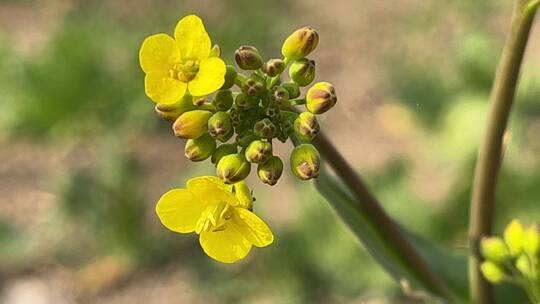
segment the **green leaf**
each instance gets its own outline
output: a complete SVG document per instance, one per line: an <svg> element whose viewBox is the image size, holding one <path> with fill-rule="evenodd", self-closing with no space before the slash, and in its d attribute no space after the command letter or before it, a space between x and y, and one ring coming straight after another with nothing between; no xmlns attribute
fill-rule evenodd
<svg viewBox="0 0 540 304"><path fill-rule="evenodd" d="M418 276L415 269L411 269L407 262L394 250L392 244L382 236L381 231L370 217L368 217L347 189L324 171L320 175L315 184L318 190L327 200L333 208L359 239L370 254L398 283L408 282L414 291L420 290L429 291L429 289ZM438 247L426 240L409 232L402 228L404 233L436 273L440 275L446 282L457 302L464 303L468 297L467 281L468 283L466 258L453 255L449 251Z"/></svg>

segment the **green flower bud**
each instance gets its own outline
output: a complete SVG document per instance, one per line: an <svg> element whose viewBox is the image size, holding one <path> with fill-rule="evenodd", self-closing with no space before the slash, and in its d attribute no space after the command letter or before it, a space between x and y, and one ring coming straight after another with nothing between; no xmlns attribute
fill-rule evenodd
<svg viewBox="0 0 540 304"><path fill-rule="evenodd" d="M189 111L182 114L177 118L173 125L173 129L175 136L188 139L193 139L197 138L201 136L207 132L208 122L209 118L213 115L211 112L203 110L192 110L194 111Z"/></svg>
<svg viewBox="0 0 540 304"><path fill-rule="evenodd" d="M236 96L235 100L235 104L237 108L242 109L249 109L255 107L257 104L257 100L244 93L240 93L240 94Z"/></svg>
<svg viewBox="0 0 540 304"><path fill-rule="evenodd" d="M272 155L272 143L260 140L255 140L250 143L245 152L246 160L252 163L265 163Z"/></svg>
<svg viewBox="0 0 540 304"><path fill-rule="evenodd" d="M221 159L223 157L227 155L234 154L238 152L236 144L224 144L217 147L212 155L211 160L212 164L217 164Z"/></svg>
<svg viewBox="0 0 540 304"><path fill-rule="evenodd" d="M510 254L507 247L502 239L495 237L490 237L488 238L483 238L481 242L481 252L485 259L493 262L499 264L503 262L509 258Z"/></svg>
<svg viewBox="0 0 540 304"><path fill-rule="evenodd" d="M294 123L296 119L300 116L296 113L288 111L281 111L281 116L280 127L283 132L287 135L293 134L291 133L294 132Z"/></svg>
<svg viewBox="0 0 540 304"><path fill-rule="evenodd" d="M155 110L160 117L165 120L173 122L182 114L189 111L196 109L196 106L192 102L192 97L187 93L179 102L172 104L156 104Z"/></svg>
<svg viewBox="0 0 540 304"><path fill-rule="evenodd" d="M245 179L249 174L251 169L251 163L247 162L244 156L239 154L231 154L222 157L218 163L217 168L217 176L221 178L225 183L230 184L236 183L241 181Z"/></svg>
<svg viewBox="0 0 540 304"><path fill-rule="evenodd" d="M283 163L281 159L277 156L272 156L264 163L258 165L257 172L259 179L264 183L272 186L276 184L280 178L282 174L283 170Z"/></svg>
<svg viewBox="0 0 540 304"><path fill-rule="evenodd" d="M219 45L215 44L212 48L210 52L209 57L220 57L221 55L221 50Z"/></svg>
<svg viewBox="0 0 540 304"><path fill-rule="evenodd" d="M320 166L320 156L318 151L313 145L309 144L301 144L293 149L290 158L291 170L296 176L302 180L308 180L319 176Z"/></svg>
<svg viewBox="0 0 540 304"><path fill-rule="evenodd" d="M222 135L216 137L215 139L219 140L220 142L224 143L230 140L234 134L235 133L234 128L231 127L228 132Z"/></svg>
<svg viewBox="0 0 540 304"><path fill-rule="evenodd" d="M263 63L262 57L259 52L255 47L251 46L242 46L235 51L235 60L237 64L241 69L246 70L256 70L262 67Z"/></svg>
<svg viewBox="0 0 540 304"><path fill-rule="evenodd" d="M289 99L293 99L298 98L301 94L300 89L298 84L294 82L286 82L288 83L283 83L281 86L288 91L289 95Z"/></svg>
<svg viewBox="0 0 540 304"><path fill-rule="evenodd" d="M233 103L233 96L231 91L229 90L221 90L217 92L213 101L213 104L218 111L226 111L230 109Z"/></svg>
<svg viewBox="0 0 540 304"><path fill-rule="evenodd" d="M234 186L234 193L239 202L239 205L250 210L254 209L253 208L253 198L251 190L250 190L245 181L240 181L242 182L235 183Z"/></svg>
<svg viewBox="0 0 540 304"><path fill-rule="evenodd" d="M225 81L222 87L221 86L221 90L228 89L230 89L235 83L236 78L238 74L234 66L228 64L226 68Z"/></svg>
<svg viewBox="0 0 540 304"><path fill-rule="evenodd" d="M232 125L229 113L225 112L217 112L212 115L208 121L208 133L213 137L217 139L221 139L232 131Z"/></svg>
<svg viewBox="0 0 540 304"><path fill-rule="evenodd" d="M528 256L524 254L521 254L516 261L516 268L526 277L531 277L533 274L533 270Z"/></svg>
<svg viewBox="0 0 540 304"><path fill-rule="evenodd" d="M309 85L314 80L315 76L315 61L307 59L308 58L304 58L294 62L289 69L289 75L292 80L300 86L303 87Z"/></svg>
<svg viewBox="0 0 540 304"><path fill-rule="evenodd" d="M492 283L495 284L502 282L504 277L504 271L498 266L492 262L486 261L488 262L483 262L480 267L482 273L486 279L487 280Z"/></svg>
<svg viewBox="0 0 540 304"><path fill-rule="evenodd" d="M322 114L326 112L336 104L337 100L335 89L330 83L326 82L319 82L309 89L306 95L306 107L311 113L316 114Z"/></svg>
<svg viewBox="0 0 540 304"><path fill-rule="evenodd" d="M530 255L532 257L537 256L540 252L540 232L537 225L532 225L525 231L524 240L523 246L526 253Z"/></svg>
<svg viewBox="0 0 540 304"><path fill-rule="evenodd" d="M185 156L190 160L196 162L202 161L210 157L214 152L216 148L216 144L214 139L208 134L205 134L195 139L188 139L186 143L185 150Z"/></svg>
<svg viewBox="0 0 540 304"><path fill-rule="evenodd" d="M199 107L210 103L207 96L193 96L192 98L192 102L195 106Z"/></svg>
<svg viewBox="0 0 540 304"><path fill-rule="evenodd" d="M236 140L237 144L244 148L247 148L251 142L258 139L258 138L251 130L247 130L237 135Z"/></svg>
<svg viewBox="0 0 540 304"><path fill-rule="evenodd" d="M515 257L519 255L523 251L524 233L524 228L519 220L513 220L506 228L504 232L504 239L509 249L511 255Z"/></svg>
<svg viewBox="0 0 540 304"><path fill-rule="evenodd" d="M287 90L282 87L278 86L279 87L274 87L272 90L272 94L271 98L274 103L283 106L287 106L289 101L289 94Z"/></svg>
<svg viewBox="0 0 540 304"><path fill-rule="evenodd" d="M266 118L263 119L255 123L253 130L255 135L261 138L272 139L277 133L277 129L275 125L270 119Z"/></svg>
<svg viewBox="0 0 540 304"><path fill-rule="evenodd" d="M318 123L315 115L309 112L303 112L298 116L294 122L294 130L300 139L306 141L310 141L318 135L320 131L320 127Z"/></svg>
<svg viewBox="0 0 540 304"><path fill-rule="evenodd" d="M283 143L285 143L289 137L285 132L281 131L276 137L277 139Z"/></svg>
<svg viewBox="0 0 540 304"><path fill-rule="evenodd" d="M263 66L263 70L268 76L273 77L274 77L282 73L285 67L285 64L283 60L279 59L269 59Z"/></svg>
<svg viewBox="0 0 540 304"><path fill-rule="evenodd" d="M278 117L280 113L280 109L278 105L272 104L270 105L268 105L264 112L266 117L273 119Z"/></svg>
<svg viewBox="0 0 540 304"><path fill-rule="evenodd" d="M260 76L256 74L252 74L249 78L246 79L242 86L242 90L248 95L252 97L259 97L263 92L264 94L266 83L265 85L265 80Z"/></svg>
<svg viewBox="0 0 540 304"><path fill-rule="evenodd" d="M319 40L319 36L315 29L308 27L304 27L293 32L285 41L282 47L282 53L284 57L289 58L293 60L297 60L305 57L313 51L317 47Z"/></svg>

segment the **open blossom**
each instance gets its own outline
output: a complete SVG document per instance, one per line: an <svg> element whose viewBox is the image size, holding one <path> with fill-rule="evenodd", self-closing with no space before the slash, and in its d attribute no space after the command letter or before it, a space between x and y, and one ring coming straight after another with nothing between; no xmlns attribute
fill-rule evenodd
<svg viewBox="0 0 540 304"><path fill-rule="evenodd" d="M145 92L152 101L162 104L173 104L181 100L187 91L193 96L204 96L216 92L225 82L226 66L222 59L212 56L211 49L211 41L201 19L193 14L181 19L176 26L173 38L166 34L156 34L146 38L141 46L139 57L141 68L146 73L145 82Z"/></svg>
<svg viewBox="0 0 540 304"><path fill-rule="evenodd" d="M250 191L244 181L233 185L227 185L219 178L211 176L203 176L190 179L187 183L187 189L173 189L163 195L156 205L156 211L163 225L173 231L180 233L195 233L199 235L199 239L201 246L207 255L216 260L225 263L233 263L247 256L252 246L263 247L270 245L273 241L274 237L266 223L251 211L253 202Z"/></svg>

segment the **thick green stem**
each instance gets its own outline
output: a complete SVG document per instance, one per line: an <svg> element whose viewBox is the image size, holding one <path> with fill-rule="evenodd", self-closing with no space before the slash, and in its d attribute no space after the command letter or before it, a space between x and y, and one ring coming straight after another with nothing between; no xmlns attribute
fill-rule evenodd
<svg viewBox="0 0 540 304"><path fill-rule="evenodd" d="M479 266L482 261L479 245L481 238L491 234L492 225L495 213L495 192L498 174L502 159L502 153L503 137L505 132L516 90L520 71L530 31L539 1L517 0L515 6L510 28L491 93L490 106L484 140L480 148L474 178L470 216L469 234L470 254L470 280L473 303L486 304L494 303L492 287L482 276Z"/></svg>
<svg viewBox="0 0 540 304"><path fill-rule="evenodd" d="M401 260L420 282L428 289L435 294L452 302L453 296L444 282L432 271L424 260L414 248L398 226L388 215L381 206L377 199L371 193L367 188L362 180L327 138L323 134L319 134L314 142L327 164L329 164L337 175L346 185L354 196L357 204L354 208L362 209L362 213L367 214L370 219L386 243L388 247L392 248Z"/></svg>

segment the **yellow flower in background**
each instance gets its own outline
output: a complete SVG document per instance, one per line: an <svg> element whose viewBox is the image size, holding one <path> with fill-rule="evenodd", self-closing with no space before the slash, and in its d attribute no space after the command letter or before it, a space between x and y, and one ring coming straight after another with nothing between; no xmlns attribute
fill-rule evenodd
<svg viewBox="0 0 540 304"><path fill-rule="evenodd" d="M215 260L225 263L233 263L247 256L252 246L263 247L270 245L273 241L274 237L266 223L251 211L253 203L250 190L244 181L231 185L226 185L219 177L203 176L190 179L187 183L187 189L173 189L163 195L156 205L156 211L163 225L173 231L181 233L199 233L199 241L206 254Z"/></svg>
<svg viewBox="0 0 540 304"><path fill-rule="evenodd" d="M211 53L211 41L202 21L198 16L190 15L181 19L176 26L173 38L166 34L155 34L145 39L138 54L142 70L146 73L145 82L145 92L152 101L162 104L172 104L180 101L187 91L193 96L204 96L215 92L223 85L226 71L226 65L222 60Z"/></svg>

